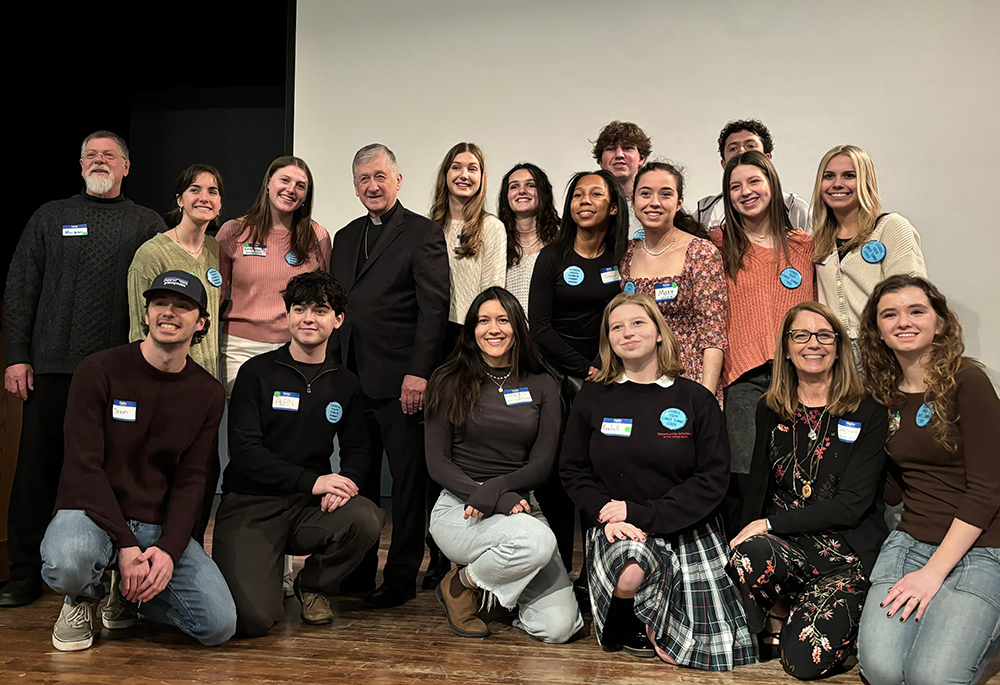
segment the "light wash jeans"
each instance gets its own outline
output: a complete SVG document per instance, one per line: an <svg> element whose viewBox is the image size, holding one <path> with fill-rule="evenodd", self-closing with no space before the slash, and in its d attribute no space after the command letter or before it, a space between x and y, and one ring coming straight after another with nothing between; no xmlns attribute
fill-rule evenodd
<svg viewBox="0 0 1000 685"><path fill-rule="evenodd" d="M500 604L507 608L518 607L518 617L513 624L538 640L551 643L564 643L583 627L583 622L571 583L556 547L556 540L534 497L530 498L531 513L508 515L498 513L482 519L464 517L465 503L445 489L440 495L430 515L430 533L446 556L460 566L466 566L470 577L477 586L492 593Z"/></svg>
<svg viewBox="0 0 1000 685"><path fill-rule="evenodd" d="M938 546L917 541L905 532L895 530L885 541L871 575L871 586L862 615L858 643L858 656L863 676L873 685L965 685L976 683L985 667L1000 648L1000 548L971 548L947 577L929 604L919 624L912 615L904 622L899 621L902 609L891 618L887 616L888 608L880 606L891 586L905 575L924 567Z"/></svg>
<svg viewBox="0 0 1000 685"><path fill-rule="evenodd" d="M229 588L215 563L194 540L190 540L180 559L176 560L172 577L164 590L151 600L142 604L141 613L154 620L174 626L207 646L215 646L223 643L234 635L236 624L236 609ZM55 591L66 596L66 604L84 600L99 601L105 593L101 580L104 570L116 559L117 550L107 533L82 510L59 510L49 525L41 545L42 579ZM128 524L139 544L140 549L144 550L160 538L161 526L128 519ZM125 602L132 610L138 609L134 603Z"/></svg>

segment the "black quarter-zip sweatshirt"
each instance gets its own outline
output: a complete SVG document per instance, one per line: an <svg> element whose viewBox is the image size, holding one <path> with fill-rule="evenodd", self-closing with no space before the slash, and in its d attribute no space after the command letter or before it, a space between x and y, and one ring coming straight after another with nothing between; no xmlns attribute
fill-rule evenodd
<svg viewBox="0 0 1000 685"><path fill-rule="evenodd" d="M337 436L340 448L340 474L352 480L361 488L369 466L370 448L359 379L328 357L310 381L291 358L288 343L277 350L254 357L243 364L236 379L229 406L228 439L231 460L224 473L223 491L250 495L277 496L311 492L317 477L332 473L331 458Z"/></svg>

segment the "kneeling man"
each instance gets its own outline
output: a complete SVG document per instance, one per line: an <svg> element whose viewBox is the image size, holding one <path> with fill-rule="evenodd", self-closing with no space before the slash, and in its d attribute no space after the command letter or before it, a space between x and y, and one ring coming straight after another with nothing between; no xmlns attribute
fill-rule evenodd
<svg viewBox="0 0 1000 685"><path fill-rule="evenodd" d="M236 620L235 606L220 570L191 536L200 513L210 459L217 458L214 449L226 395L221 384L187 355L193 339L206 335L209 327L206 292L198 278L184 271L168 271L158 276L143 294L146 300L145 327L149 329L144 340L93 354L79 364L70 385L65 425L65 457L56 504L56 514L47 529L41 547L43 581L66 598L53 631L52 644L61 651L83 650L93 645L95 609L103 594L102 573L117 560L109 602L102 612L103 623L108 629L134 626L136 609L149 618L175 626L207 646L219 645L234 635Z"/></svg>
<svg viewBox="0 0 1000 685"><path fill-rule="evenodd" d="M230 399L228 433L231 460L224 473L222 503L217 511L212 552L232 591L237 608L237 631L246 636L260 636L282 617L283 555L310 555L294 583L295 594L302 603L301 618L306 624L329 624L334 618L326 594L337 594L342 579L358 565L367 550L377 542L385 518L381 510L364 497L356 497L371 459L360 383L355 375L326 356L327 339L343 322L348 296L332 275L318 271L292 277L283 293L291 339L285 346L247 361L240 369ZM341 474L330 472L334 437L339 438Z"/></svg>

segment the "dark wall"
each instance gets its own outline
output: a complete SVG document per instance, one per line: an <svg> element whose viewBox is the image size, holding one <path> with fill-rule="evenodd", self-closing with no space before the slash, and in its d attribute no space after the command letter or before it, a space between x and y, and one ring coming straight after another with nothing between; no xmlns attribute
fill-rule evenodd
<svg viewBox="0 0 1000 685"><path fill-rule="evenodd" d="M8 204L0 266L3 284L18 237L31 215L42 203L81 192L79 149L82 139L93 130L107 129L122 135L131 145L131 170L123 191L133 200L163 213L173 205L173 185L180 170L194 161L217 165L226 181L223 216L228 219L243 213L258 190L268 163L290 145L290 109L286 109L290 73L289 52L294 0L283 0L256 5L168 5L170 13L161 12L156 3L128 4L121 14L113 14L106 5L91 13L77 8L65 10L45 3L19 6L19 19L7 24L7 110L16 120L5 143L12 154L7 171L8 188L16 191L17 201Z"/></svg>

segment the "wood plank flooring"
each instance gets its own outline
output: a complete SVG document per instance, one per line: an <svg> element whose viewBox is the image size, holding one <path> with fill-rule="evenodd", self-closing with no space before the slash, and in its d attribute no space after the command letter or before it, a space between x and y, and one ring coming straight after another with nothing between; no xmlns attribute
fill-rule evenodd
<svg viewBox="0 0 1000 685"><path fill-rule="evenodd" d="M564 684L615 685L703 683L765 685L797 683L783 672L776 661L737 669L731 673L707 673L667 666L655 660L637 659L624 653L604 654L591 634L565 646L541 644L504 622L491 622L492 637L481 639L459 638L450 632L433 592L419 592L416 599L399 608L377 611L363 609L359 598L345 597L333 601L338 616L333 626L311 627L298 621L299 603L293 598L285 601L285 618L265 638L235 639L219 648L203 648L180 632L144 621L133 630L104 631L91 650L64 654L51 647L50 637L61 599L48 591L42 599L27 607L0 610L0 683L77 683L117 685L124 683L320 683L375 685L406 685L418 683L460 683L464 685ZM823 681L832 685L861 684L856 666L852 671ZM982 682L1000 685L1000 657L988 669ZM388 526L383 532L381 551L383 560L388 540Z"/></svg>

